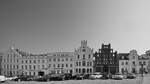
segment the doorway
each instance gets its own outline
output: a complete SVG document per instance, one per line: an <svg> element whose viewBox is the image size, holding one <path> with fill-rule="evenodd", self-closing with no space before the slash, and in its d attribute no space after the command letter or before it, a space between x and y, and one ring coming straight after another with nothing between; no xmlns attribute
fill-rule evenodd
<svg viewBox="0 0 150 84"><path fill-rule="evenodd" d="M108 66L105 65L103 68L103 72L106 74L108 74Z"/></svg>
<svg viewBox="0 0 150 84"><path fill-rule="evenodd" d="M40 76L44 76L44 71L39 71L38 74Z"/></svg>

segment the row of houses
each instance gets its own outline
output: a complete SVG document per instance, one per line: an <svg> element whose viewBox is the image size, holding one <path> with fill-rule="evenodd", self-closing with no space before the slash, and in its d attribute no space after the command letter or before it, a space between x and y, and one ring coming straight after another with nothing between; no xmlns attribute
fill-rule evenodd
<svg viewBox="0 0 150 84"><path fill-rule="evenodd" d="M91 74L95 72L110 73L110 74L119 73L124 73L122 74L129 73L141 73L141 68L143 67L145 73L147 73L149 69L148 70L149 63L149 59L150 53L148 50L145 54L141 55L138 55L136 50L132 50L128 53L118 53L112 49L110 44L106 45L102 44L101 49L98 49L98 51L94 52L93 49L88 46L86 40L82 40L84 41L81 41L81 46L80 46L72 52L54 52L42 54L34 54L26 52L24 52L19 49L14 48L14 46L10 47L10 49L9 50L5 52L0 54L0 74L7 76L26 75L42 75L54 73L62 73L81 74ZM143 66L140 65L142 64Z"/></svg>

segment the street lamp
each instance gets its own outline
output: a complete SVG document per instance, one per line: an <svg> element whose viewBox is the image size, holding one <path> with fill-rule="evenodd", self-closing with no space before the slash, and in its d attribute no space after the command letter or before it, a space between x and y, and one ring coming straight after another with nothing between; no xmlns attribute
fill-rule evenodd
<svg viewBox="0 0 150 84"><path fill-rule="evenodd" d="M141 63L141 77L143 77L143 65L145 64Z"/></svg>
<svg viewBox="0 0 150 84"><path fill-rule="evenodd" d="M141 70L140 68L141 74L141 82L138 83L142 84L143 82L143 77L144 79L143 74L143 65L145 64L141 63L140 66L141 64Z"/></svg>

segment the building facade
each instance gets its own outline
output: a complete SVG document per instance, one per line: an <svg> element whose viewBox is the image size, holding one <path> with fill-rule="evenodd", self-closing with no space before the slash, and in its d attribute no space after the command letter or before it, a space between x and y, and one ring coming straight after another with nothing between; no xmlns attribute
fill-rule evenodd
<svg viewBox="0 0 150 84"><path fill-rule="evenodd" d="M119 57L117 55L117 51L114 52L113 49L112 49L110 44L106 45L102 44L101 50L100 48L96 53L95 51L94 58L95 56L94 66L94 70L95 72L99 72L109 74L114 74L119 72Z"/></svg>
<svg viewBox="0 0 150 84"><path fill-rule="evenodd" d="M77 49L75 49L75 54L74 58L75 70L76 74L92 74L93 72L93 49L87 46L87 42L88 41L84 40L82 41L81 42L81 46Z"/></svg>
<svg viewBox="0 0 150 84"><path fill-rule="evenodd" d="M21 61L20 66L20 70L22 75L42 75L40 76L47 74L47 70L48 66L47 63L47 59L46 55L38 54L40 55L28 54L23 54L23 53L19 51L20 55L21 53L20 63Z"/></svg>
<svg viewBox="0 0 150 84"><path fill-rule="evenodd" d="M73 60L74 56L74 52L53 52L55 53L51 53L47 54L48 68L48 73L59 73L57 74L62 73L69 73L73 74L74 72L74 58Z"/></svg>
<svg viewBox="0 0 150 84"><path fill-rule="evenodd" d="M20 74L20 70L19 66L20 62L20 57L21 57L19 53L17 53L16 48L15 50L12 46L9 50L4 53L3 53L1 65L2 65L2 72L1 70L2 75L9 76L15 76L19 74Z"/></svg>
<svg viewBox="0 0 150 84"><path fill-rule="evenodd" d="M112 49L110 44L106 45L102 44L101 49L99 49L94 53L93 54L93 49L88 46L86 40L82 40L84 41L81 41L81 45L76 49L72 52L54 52L43 54L33 54L21 51L20 49L15 49L14 46L10 47L9 50L3 53L0 53L0 74L3 75L8 76L27 75L44 75L54 73L58 74L61 73L81 74L91 74L95 72L99 72L109 74L113 74L118 73L118 72L123 74L130 73L141 73L141 71L144 71L144 73L150 72L150 50L145 52L145 54L139 55L138 55L136 50L132 50L128 53L121 53L117 54L117 51L115 51Z"/></svg>
<svg viewBox="0 0 150 84"><path fill-rule="evenodd" d="M138 65L139 65L138 61L139 59L138 58L139 56L136 50L131 50L129 53L129 72L132 73L138 73Z"/></svg>
<svg viewBox="0 0 150 84"><path fill-rule="evenodd" d="M129 53L120 53L118 54L119 58L119 73L124 74L129 73L129 67L130 69L129 64Z"/></svg>

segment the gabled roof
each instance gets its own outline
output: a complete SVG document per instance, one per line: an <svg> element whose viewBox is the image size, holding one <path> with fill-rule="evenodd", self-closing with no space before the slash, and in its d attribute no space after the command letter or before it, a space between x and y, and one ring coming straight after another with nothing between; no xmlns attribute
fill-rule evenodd
<svg viewBox="0 0 150 84"><path fill-rule="evenodd" d="M137 57L139 58L137 59L142 60L148 60L150 58L145 54L143 54Z"/></svg>
<svg viewBox="0 0 150 84"><path fill-rule="evenodd" d="M15 49L17 53L18 53L23 56L33 56L33 54L22 51L18 49Z"/></svg>

